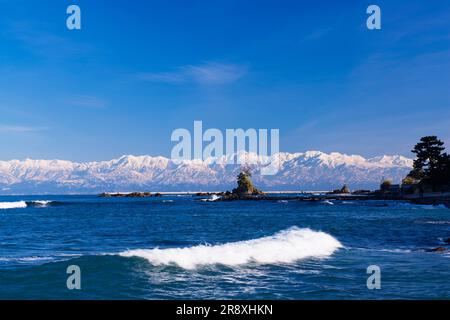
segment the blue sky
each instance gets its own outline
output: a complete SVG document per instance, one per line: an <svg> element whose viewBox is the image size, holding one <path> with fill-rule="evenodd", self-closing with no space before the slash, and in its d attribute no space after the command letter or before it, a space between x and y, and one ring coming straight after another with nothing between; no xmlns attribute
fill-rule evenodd
<svg viewBox="0 0 450 320"><path fill-rule="evenodd" d="M446 1L235 1L199 1L15 0L0 0L0 159L55 158L79 161L106 160L125 154L169 155L173 144L170 140L171 131L177 128L192 128L194 120L202 120L205 128L280 128L280 150L291 152L310 150L334 151L371 156L382 154L410 154L409 150L422 135L435 134L450 144L450 3ZM66 9L69 4L78 4L82 11L82 30L70 31L65 27ZM380 5L382 12L382 30L369 31L366 27L366 7L371 4Z"/></svg>

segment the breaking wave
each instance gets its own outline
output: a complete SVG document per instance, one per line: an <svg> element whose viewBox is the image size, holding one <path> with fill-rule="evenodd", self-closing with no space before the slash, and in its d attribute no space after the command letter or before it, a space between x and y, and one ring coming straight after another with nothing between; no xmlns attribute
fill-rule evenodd
<svg viewBox="0 0 450 320"><path fill-rule="evenodd" d="M54 203L53 201L47 200L43 200L25 201L21 200L23 201L7 202L0 202L0 209L14 209L27 208L28 206L35 207L46 207Z"/></svg>
<svg viewBox="0 0 450 320"><path fill-rule="evenodd" d="M342 246L340 242L327 233L314 231L306 228L291 227L291 228L279 232L274 235L251 240L227 243L219 245L200 245L192 247L163 249L144 249L130 250L120 253L121 256L128 257L140 257L146 259L153 265L175 265L187 269L195 269L197 266L219 264L231 266L235 266L250 263L268 264L287 263L292 263L301 259L315 257L319 258L329 256Z"/></svg>
<svg viewBox="0 0 450 320"><path fill-rule="evenodd" d="M45 207L53 203L53 201L47 200L38 200L34 201L26 202L33 206L44 207Z"/></svg>
<svg viewBox="0 0 450 320"><path fill-rule="evenodd" d="M15 202L0 202L0 209L12 209L21 208L25 208L27 207L27 203L24 201L17 201Z"/></svg>

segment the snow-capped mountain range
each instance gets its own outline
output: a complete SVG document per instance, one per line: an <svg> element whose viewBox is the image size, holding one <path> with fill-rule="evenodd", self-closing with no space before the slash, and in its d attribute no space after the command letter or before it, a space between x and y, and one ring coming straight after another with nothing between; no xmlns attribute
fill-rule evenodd
<svg viewBox="0 0 450 320"><path fill-rule="evenodd" d="M178 163L164 157L140 156L127 155L108 161L80 163L60 160L22 160L0 161L0 194L50 194L87 193L141 191L213 191L230 190L235 186L236 176L242 166L226 164L227 158L201 160L188 160ZM268 164L261 162L262 159L254 154L244 152L234 156L254 159L256 164L247 166L252 171L254 184L264 190L330 190L346 184L352 189L372 189L377 187L383 178L388 178L398 183L410 170L414 161L402 156L382 156L368 159L357 155L347 155L333 152L329 154L317 151L310 151L302 153L279 153L270 158L280 166L276 175L261 175L261 169Z"/></svg>

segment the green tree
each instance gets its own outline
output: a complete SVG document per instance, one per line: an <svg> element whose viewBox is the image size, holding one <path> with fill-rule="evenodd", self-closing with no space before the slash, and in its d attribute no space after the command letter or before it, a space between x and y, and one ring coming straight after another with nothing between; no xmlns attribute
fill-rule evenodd
<svg viewBox="0 0 450 320"><path fill-rule="evenodd" d="M408 177L418 180L423 184L430 184L434 190L438 187L450 184L450 156L444 152L445 148L444 143L435 136L426 136L421 138L419 143L417 143L412 151L416 156L413 166L413 170L409 173Z"/></svg>
<svg viewBox="0 0 450 320"><path fill-rule="evenodd" d="M383 180L380 186L380 190L385 191L389 190L389 189L392 185L392 181L390 180L384 179L386 180Z"/></svg>
<svg viewBox="0 0 450 320"><path fill-rule="evenodd" d="M450 155L444 153L439 161L439 165L438 169L431 177L431 178L435 185L439 186L440 188L444 186L448 188L449 186L450 188Z"/></svg>
<svg viewBox="0 0 450 320"><path fill-rule="evenodd" d="M417 178L429 177L435 172L439 169L439 164L442 159L443 154L441 153L446 149L443 147L444 143L435 136L426 136L421 138L419 143L417 143L412 151L412 153L416 154L416 158L414 161L413 170L410 175L412 178L419 177Z"/></svg>
<svg viewBox="0 0 450 320"><path fill-rule="evenodd" d="M416 183L417 181L417 180L410 176L405 177L402 181L402 185L412 185Z"/></svg>
<svg viewBox="0 0 450 320"><path fill-rule="evenodd" d="M260 194L262 192L255 188L251 180L251 174L249 170L242 170L237 177L237 181L238 187L233 190L233 193L237 194L242 195Z"/></svg>

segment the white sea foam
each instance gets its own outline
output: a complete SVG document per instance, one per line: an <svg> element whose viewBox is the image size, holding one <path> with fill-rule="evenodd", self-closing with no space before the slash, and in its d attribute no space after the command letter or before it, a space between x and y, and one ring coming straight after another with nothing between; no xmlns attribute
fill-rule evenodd
<svg viewBox="0 0 450 320"><path fill-rule="evenodd" d="M46 206L51 203L53 202L49 200L37 200L35 201L30 201L35 205L42 206Z"/></svg>
<svg viewBox="0 0 450 320"><path fill-rule="evenodd" d="M16 202L0 202L0 209L11 209L22 208L26 208L27 206L26 202L24 201L18 201Z"/></svg>
<svg viewBox="0 0 450 320"><path fill-rule="evenodd" d="M429 224L450 224L450 221L445 221L446 220L442 221L426 221L422 223Z"/></svg>
<svg viewBox="0 0 450 320"><path fill-rule="evenodd" d="M413 251L409 249L379 249L378 251L384 252L395 253L410 253Z"/></svg>
<svg viewBox="0 0 450 320"><path fill-rule="evenodd" d="M48 257L30 256L28 257L0 257L0 261L5 262L33 262L42 261L53 260L53 258L49 256Z"/></svg>
<svg viewBox="0 0 450 320"><path fill-rule="evenodd" d="M400 248L394 249L387 249L383 248L379 249L366 248L362 248L355 247L350 249L353 249L363 251L367 251L369 252L374 251L381 252L398 253L409 253L414 252L410 249L398 249Z"/></svg>
<svg viewBox="0 0 450 320"><path fill-rule="evenodd" d="M211 198L206 199L202 199L203 202L213 202L218 200L222 197L216 195L212 195Z"/></svg>
<svg viewBox="0 0 450 320"><path fill-rule="evenodd" d="M334 203L328 200L326 200L322 201L323 204L334 205Z"/></svg>
<svg viewBox="0 0 450 320"><path fill-rule="evenodd" d="M61 254L57 254L50 256L20 256L22 257L6 256L0 257L0 262L6 262L27 263L42 262L55 261L68 260L66 259L76 258L82 256L82 254L60 253Z"/></svg>
<svg viewBox="0 0 450 320"><path fill-rule="evenodd" d="M330 235L323 232L318 232L308 229L301 229L297 227L293 227L286 230L278 232L275 235L251 240L227 243L219 245L200 245L192 247L163 249L143 249L131 250L123 252L119 255L126 257L139 257L147 259L152 265L171 265L173 264L186 269L193 269L198 266L205 265L219 264L231 266L235 266L250 263L268 264L287 263L292 263L301 259L313 257L326 257L334 253L337 249L342 248L341 243Z"/></svg>

